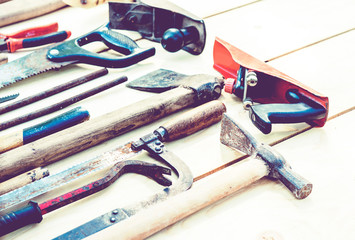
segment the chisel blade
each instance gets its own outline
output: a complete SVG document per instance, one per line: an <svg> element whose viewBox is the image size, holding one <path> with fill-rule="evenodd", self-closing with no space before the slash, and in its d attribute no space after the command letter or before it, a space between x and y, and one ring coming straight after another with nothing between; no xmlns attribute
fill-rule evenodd
<svg viewBox="0 0 355 240"><path fill-rule="evenodd" d="M21 80L28 78L35 75L55 69L59 69L64 66L71 64L73 61L60 62L60 63L53 62L47 59L47 54L48 50L61 43L57 43L33 52L23 57L2 65L0 67L0 88L2 88L10 85Z"/></svg>
<svg viewBox="0 0 355 240"><path fill-rule="evenodd" d="M135 151L131 149L131 143L128 143L113 150L106 152L99 156L89 160L83 162L68 169L53 175L47 177L12 191L0 196L0 211L4 210L19 204L27 201L42 194L62 186L89 174L105 168L111 166L116 163L132 157L140 153L142 151Z"/></svg>

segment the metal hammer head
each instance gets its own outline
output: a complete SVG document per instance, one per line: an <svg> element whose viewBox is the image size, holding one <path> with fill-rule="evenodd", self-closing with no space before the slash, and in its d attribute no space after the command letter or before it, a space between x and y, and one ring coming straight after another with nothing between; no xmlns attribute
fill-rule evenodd
<svg viewBox="0 0 355 240"><path fill-rule="evenodd" d="M220 139L222 143L230 147L238 150L255 158L265 161L269 169L268 177L279 180L291 191L296 198L301 199L305 198L312 192L312 184L301 176L294 172L284 158L275 150L268 145L259 142L244 129L236 123L228 116L225 113L222 119L222 123Z"/></svg>

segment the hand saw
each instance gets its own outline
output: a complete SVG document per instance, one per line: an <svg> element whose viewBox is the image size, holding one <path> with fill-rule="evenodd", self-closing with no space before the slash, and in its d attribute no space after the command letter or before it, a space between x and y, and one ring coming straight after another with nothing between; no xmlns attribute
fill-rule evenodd
<svg viewBox="0 0 355 240"><path fill-rule="evenodd" d="M0 210L3 210L29 200L46 192L50 191L95 171L112 165L116 163L133 157L142 152L142 149L138 150L131 149L132 142L129 143L107 152L95 158L85 161L62 172L50 176L44 179L32 183L3 195L0 196ZM160 129L166 129L165 135L168 136L162 140L170 141L191 134L220 120L225 109L224 105L218 101L213 101L194 109L187 113L174 119L160 127Z"/></svg>
<svg viewBox="0 0 355 240"><path fill-rule="evenodd" d="M124 35L114 31L106 24L89 33L82 36L62 43L58 43L35 51L23 57L2 65L0 67L0 88L4 87L37 74L55 69L59 69L70 64L82 63L105 67L112 68L120 68L129 66L134 64L154 55L156 51L154 47L144 49L139 47L135 41ZM91 52L81 47L95 41L100 41L110 48L124 55L120 57L105 57L97 53Z"/></svg>

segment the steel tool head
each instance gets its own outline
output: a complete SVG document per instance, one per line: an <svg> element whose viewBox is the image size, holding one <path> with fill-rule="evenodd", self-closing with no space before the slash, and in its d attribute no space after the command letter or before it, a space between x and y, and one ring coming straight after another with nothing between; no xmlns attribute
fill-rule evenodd
<svg viewBox="0 0 355 240"><path fill-rule="evenodd" d="M268 165L269 169L268 177L279 180L291 191L296 198L301 199L305 198L312 192L312 184L301 176L291 170L290 166L283 157L276 150L265 144L259 142L244 129L232 120L228 115L224 114L222 121L221 133L220 138L221 142L227 146L238 150L255 158L263 160Z"/></svg>
<svg viewBox="0 0 355 240"><path fill-rule="evenodd" d="M209 98L211 100L217 99L221 94L221 90L224 84L223 79L210 75L205 74L187 75L164 69L158 69L128 83L126 86L135 89L143 91L154 92L159 93L181 86L190 88L194 89L197 93L199 99L205 98Z"/></svg>

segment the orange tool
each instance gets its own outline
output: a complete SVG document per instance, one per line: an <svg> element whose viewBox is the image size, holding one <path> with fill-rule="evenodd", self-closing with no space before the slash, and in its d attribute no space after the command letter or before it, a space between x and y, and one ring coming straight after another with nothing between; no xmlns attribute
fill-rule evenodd
<svg viewBox="0 0 355 240"><path fill-rule="evenodd" d="M58 42L62 41L70 37L71 33L70 31L58 31L58 23L53 23L48 25L31 28L26 29L15 33L9 34L0 34L0 52L14 52L19 49L23 48L27 48L39 46L51 43Z"/></svg>

